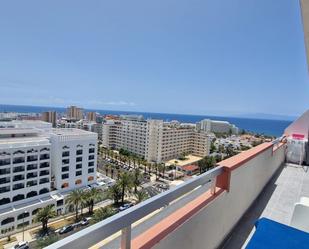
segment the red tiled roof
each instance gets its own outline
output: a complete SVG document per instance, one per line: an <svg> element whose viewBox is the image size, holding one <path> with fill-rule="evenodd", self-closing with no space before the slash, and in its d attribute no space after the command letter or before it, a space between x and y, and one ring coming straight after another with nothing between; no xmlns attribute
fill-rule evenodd
<svg viewBox="0 0 309 249"><path fill-rule="evenodd" d="M199 169L198 166L194 165L188 165L180 167L183 169L181 170L188 171L194 171Z"/></svg>

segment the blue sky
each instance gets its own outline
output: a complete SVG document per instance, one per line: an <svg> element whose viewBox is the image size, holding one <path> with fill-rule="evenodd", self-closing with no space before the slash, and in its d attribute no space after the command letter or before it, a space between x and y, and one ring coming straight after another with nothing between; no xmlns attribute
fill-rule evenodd
<svg viewBox="0 0 309 249"><path fill-rule="evenodd" d="M298 0L206 0L104 1L100 0L84 1L15 1L0 2L0 28L1 32L0 53L0 103L51 106L65 106L74 104L88 108L136 111L222 115L254 113L268 113L290 115L298 115L308 108L309 85L299 5Z"/></svg>

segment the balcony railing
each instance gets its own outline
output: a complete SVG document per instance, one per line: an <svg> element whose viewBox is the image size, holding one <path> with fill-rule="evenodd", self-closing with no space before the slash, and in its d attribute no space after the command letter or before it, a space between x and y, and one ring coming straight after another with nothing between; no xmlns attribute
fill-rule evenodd
<svg viewBox="0 0 309 249"><path fill-rule="evenodd" d="M204 186L210 189L214 192L215 188L216 178L223 173L223 167L219 166L176 187L151 198L127 210L117 214L83 230L75 234L46 247L47 249L58 248L64 249L75 248L79 249L88 248L101 241L113 234L121 230L122 231L121 240L121 248L130 248L131 240L131 225L135 222L155 211L167 205L198 187Z"/></svg>

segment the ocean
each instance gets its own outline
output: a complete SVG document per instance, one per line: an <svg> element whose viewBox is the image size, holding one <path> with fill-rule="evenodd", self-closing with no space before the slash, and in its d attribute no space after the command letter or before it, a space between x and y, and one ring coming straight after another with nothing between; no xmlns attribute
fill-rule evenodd
<svg viewBox="0 0 309 249"><path fill-rule="evenodd" d="M194 123L206 118L217 120L227 121L235 125L239 128L248 131L256 133L274 136L278 137L282 135L286 127L290 125L293 121L283 120L257 119L249 118L226 117L218 116L197 115L179 114L156 113L140 112L118 111L85 109L85 111L95 111L101 114L111 114L115 115L120 114L134 114L143 115L147 120L148 118L155 119L163 119L164 121L168 121L177 120L181 122ZM66 108L52 107L28 106L4 105L0 105L0 112L7 112L30 113L39 113L52 110L62 113L66 112Z"/></svg>

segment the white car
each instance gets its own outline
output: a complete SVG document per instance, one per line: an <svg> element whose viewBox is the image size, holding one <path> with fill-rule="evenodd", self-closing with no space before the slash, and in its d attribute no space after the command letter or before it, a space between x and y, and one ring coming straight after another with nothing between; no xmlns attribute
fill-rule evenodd
<svg viewBox="0 0 309 249"><path fill-rule="evenodd" d="M24 241L20 242L11 248L14 249L28 249L29 247L29 246L27 241Z"/></svg>

